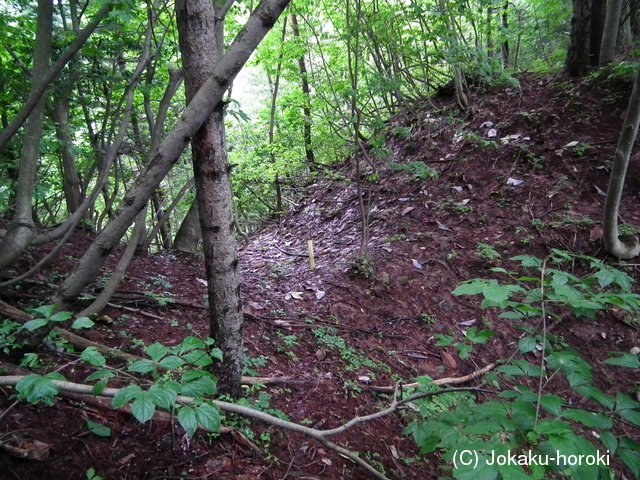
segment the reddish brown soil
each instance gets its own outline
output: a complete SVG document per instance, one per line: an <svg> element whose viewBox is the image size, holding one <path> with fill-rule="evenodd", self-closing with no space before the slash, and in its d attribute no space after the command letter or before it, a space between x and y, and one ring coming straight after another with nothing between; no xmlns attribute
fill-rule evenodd
<svg viewBox="0 0 640 480"><path fill-rule="evenodd" d="M357 415L372 413L388 404L389 398L358 390L359 376L370 376L374 385L391 385L399 378L409 381L424 374L436 378L466 375L489 363L512 355L520 333L496 311L480 310L478 298L453 296L451 292L462 280L495 275L488 270L497 264L477 257L477 243L491 244L502 256L499 266L514 267L507 258L524 253L545 257L552 247L606 259L599 240L589 239L602 214L603 200L596 189L607 190L609 168L630 90L630 83L608 84L569 81L565 77L522 77L520 86L479 93L473 100L473 114L460 118L451 99L437 99L434 107L421 106L415 113L396 118L389 129L390 158L379 160L371 150L362 161L365 199L371 208L369 249L372 271L357 276L353 270L361 238L354 165L346 163L308 188L297 209L253 236L241 249L247 356L265 360L264 366L253 368L262 376L293 376L292 382L262 390L270 395L271 407L286 413L293 421L330 429ZM155 421L142 426L126 415L62 399L50 407L15 404L1 420L2 439L16 435L53 444L48 460L40 462L22 460L0 453L0 477L22 479L84 478L88 467L107 479L213 478L220 479L368 479L364 472L312 440L230 416L224 421L254 439L255 449L238 436L199 434L187 443L179 426ZM85 335L92 340L140 354L140 343L174 345L190 334L208 334L202 257L165 252L137 257L114 301L134 311L110 307L104 312L114 323L102 323ZM626 351L640 344L638 328L623 323L613 310L590 322L569 316L550 327L594 366L595 384L605 391L637 392L639 380L624 370L599 363L612 351ZM420 458L414 441L403 434L407 419L401 414L355 428L333 441L359 453L394 479L426 479L449 473L438 469L438 457ZM66 248L55 267L40 274L35 285L2 293L1 298L26 307L50 293L46 284L56 284L82 254L90 240L80 234ZM435 345L434 333L462 335L460 322L476 319L476 326L498 332L487 345L477 348L469 359L453 358L455 365L443 363L442 348ZM640 228L639 165L633 162L621 215L626 223ZM367 362L345 361L336 349L324 348L318 341L318 328L331 326ZM439 180L418 180L389 166L389 161L404 165L421 160L441 172ZM49 359L48 371L57 369L68 378L80 381L87 375L68 354ZM110 426L114 434L104 440L87 432L86 419ZM304 257L308 240L314 240L318 269L311 271ZM180 301L162 308L155 306L149 293ZM3 410L13 404L12 390L4 388L0 395ZM584 152L564 147L574 140L590 146ZM486 121L493 122L498 137L489 139ZM404 138L395 127L411 127L411 139ZM508 177L525 181L519 186L506 185ZM631 265L624 270L637 278L637 266ZM478 134L475 139L456 134L463 131ZM503 145L499 138L519 134ZM639 432L630 429L627 433L638 440ZM487 140L496 140L497 149L486 144ZM250 390L248 398L257 398L258 391Z"/></svg>

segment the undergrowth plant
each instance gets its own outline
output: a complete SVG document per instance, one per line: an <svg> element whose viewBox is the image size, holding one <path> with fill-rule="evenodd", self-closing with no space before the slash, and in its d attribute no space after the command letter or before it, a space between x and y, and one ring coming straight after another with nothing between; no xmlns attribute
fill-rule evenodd
<svg viewBox="0 0 640 480"><path fill-rule="evenodd" d="M572 315L594 320L597 312L614 306L632 312L640 312L640 296L632 292L633 280L625 273L591 257L554 250L545 261L525 254L511 259L519 264L524 274L500 268L491 269L496 273L507 276L508 282L491 279L475 279L462 283L453 293L457 295L483 295L482 308L501 308L501 316L523 322L519 327L524 333L518 344L519 354L486 377L486 389L491 399L483 403L471 396L458 398L453 409L438 411L426 399L415 402L419 416L405 431L413 436L423 455L439 451L443 458L452 463L453 477L460 479L535 479L568 477L581 480L613 479L612 462L615 456L624 463L636 478L640 477L640 403L624 392L605 392L594 385L592 367L575 351L547 332L547 319L559 321ZM637 376L640 365L637 353L616 352L616 356L602 361L607 364L631 368ZM588 275L576 276L565 268L576 262L585 263L589 268ZM427 378L418 380L418 392L427 392L438 388ZM557 393L559 384L565 390L560 395L550 392L551 384Z"/></svg>

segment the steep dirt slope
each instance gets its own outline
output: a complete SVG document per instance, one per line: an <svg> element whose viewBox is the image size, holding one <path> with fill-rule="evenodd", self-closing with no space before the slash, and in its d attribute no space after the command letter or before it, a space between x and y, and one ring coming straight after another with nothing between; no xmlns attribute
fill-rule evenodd
<svg viewBox="0 0 640 480"><path fill-rule="evenodd" d="M424 375L436 378L462 376L513 354L520 332L496 311L479 309L479 299L451 295L461 280L494 276L491 266L514 267L508 258L524 253L544 257L554 248L606 258L597 235L610 165L631 84L602 85L595 82L572 82L560 77L527 77L516 87L497 88L475 95L472 112L460 118L451 99L437 99L391 121L384 150L368 149L361 160L364 197L369 210L371 263L355 266L360 240L360 218L354 164L348 161L310 186L298 207L251 238L241 250L249 369L263 376L292 376L290 382L262 390L270 395L270 404L296 421L322 428L336 427L352 417L376 411L389 403L389 398L366 391L367 386L388 386ZM2 433L31 428L30 435L54 445L48 462L28 463L3 455L0 470L20 478L81 478L88 466L107 478L225 478L245 479L318 478L369 478L351 463L306 438L232 418L226 421L252 438L253 444L238 436L221 435L220 440L201 436L187 443L179 432L160 422L141 428L123 414L76 407L65 399L54 408L14 407L4 419ZM89 334L90 338L139 354L141 343L176 344L185 334L206 333L202 258L165 253L138 257L115 303L129 305L131 312L112 308L106 312L115 323L103 323ZM413 439L403 435L409 416L398 415L364 425L334 439L357 452L392 478L422 479L438 477L438 458L420 459ZM626 351L640 344L637 327L621 322L620 313L612 310L589 322L569 316L549 327L593 364L600 389L624 388L630 395L638 389L637 381L599 363L613 350ZM471 324L498 332L487 345L476 347L468 359L461 359L455 350L436 346L435 333L463 338L465 328ZM634 162L621 216L628 225L640 227L637 166ZM102 440L88 434L83 417L112 427L112 438ZM317 268L313 272L305 259L308 240L314 241ZM83 370L70 365L60 371L69 378L83 379ZM149 306L149 302L160 297L178 301L163 308ZM8 390L0 398L4 409L11 403ZM78 255L72 244L64 255ZM259 398L259 389L251 388L251 398ZM635 265L624 270L636 277ZM6 298L18 299L18 292L10 292Z"/></svg>

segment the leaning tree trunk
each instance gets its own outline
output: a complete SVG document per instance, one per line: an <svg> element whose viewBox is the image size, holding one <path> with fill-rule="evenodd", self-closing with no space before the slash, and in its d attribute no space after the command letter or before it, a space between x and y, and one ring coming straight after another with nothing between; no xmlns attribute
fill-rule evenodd
<svg viewBox="0 0 640 480"><path fill-rule="evenodd" d="M243 366L243 322L233 208L233 197L224 126L224 104L220 101L209 117L191 140L196 191L196 202L199 213L208 286L210 334L223 353L224 361L214 365L214 371L219 379L219 392L237 398L241 395L241 378ZM176 13L185 80L186 96L188 103L211 74L222 53L223 43L215 40L221 38L218 32L223 28L223 18L217 15L211 0L177 0Z"/></svg>
<svg viewBox="0 0 640 480"><path fill-rule="evenodd" d="M32 212L32 201L40 152L40 146L46 100L46 96L42 95L31 113L26 125L18 179L15 212L10 228L0 244L0 270L12 264L29 245L34 235L34 222ZM51 0L39 0L36 37L32 75L32 97L42 86L43 78L49 66L51 47L53 12L53 5Z"/></svg>
<svg viewBox="0 0 640 480"><path fill-rule="evenodd" d="M640 122L640 67L634 83L622 131L615 154L611 172L610 181L605 203L603 225L603 237L606 251L618 258L629 259L640 254L640 247L637 237L631 245L627 245L619 239L618 224L618 214L622 193L630 156L637 135Z"/></svg>

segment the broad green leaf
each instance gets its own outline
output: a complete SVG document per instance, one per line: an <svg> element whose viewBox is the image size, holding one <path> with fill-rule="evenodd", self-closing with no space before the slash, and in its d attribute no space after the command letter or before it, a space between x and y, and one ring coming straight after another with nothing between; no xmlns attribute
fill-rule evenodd
<svg viewBox="0 0 640 480"><path fill-rule="evenodd" d="M618 392L616 395L616 405L615 410L618 411L631 409L635 409L640 407L640 403L637 402L631 399L628 395Z"/></svg>
<svg viewBox="0 0 640 480"><path fill-rule="evenodd" d="M196 414L194 408L186 405L181 407L178 411L178 421L189 437L193 436L196 431L198 427L198 422Z"/></svg>
<svg viewBox="0 0 640 480"><path fill-rule="evenodd" d="M120 408L128 403L132 400L136 398L143 393L141 388L137 385L131 385L126 387L119 390L114 397L112 401L112 405L114 409Z"/></svg>
<svg viewBox="0 0 640 480"><path fill-rule="evenodd" d="M54 403L54 397L59 393L60 389L53 382L51 378L41 376L41 375L32 374L24 377L16 384L16 389L19 393L19 398L24 399L33 404L42 403L50 405Z"/></svg>
<svg viewBox="0 0 640 480"><path fill-rule="evenodd" d="M503 479L514 480L531 480L531 478L524 470L521 465L517 465L508 464L504 465L499 465L498 469Z"/></svg>
<svg viewBox="0 0 640 480"><path fill-rule="evenodd" d="M608 450L610 455L614 455L616 453L618 446L618 441L615 435L610 432L601 432L600 439L603 444Z"/></svg>
<svg viewBox="0 0 640 480"><path fill-rule="evenodd" d="M481 294L485 287L485 281L474 279L476 280L471 280L458 286L451 294L458 296L465 295L472 295Z"/></svg>
<svg viewBox="0 0 640 480"><path fill-rule="evenodd" d="M202 427L210 431L215 432L219 432L220 428L221 421L220 412L218 408L207 403L203 403L196 407L195 411L198 422Z"/></svg>
<svg viewBox="0 0 640 480"><path fill-rule="evenodd" d="M520 262L523 267L531 267L538 268L542 267L543 263L541 259L536 258L529 255L521 255L515 256L509 259L515 261Z"/></svg>
<svg viewBox="0 0 640 480"><path fill-rule="evenodd" d="M140 360L135 362L128 367L128 371L132 372L140 373L145 374L155 372L157 371L156 364L152 360L148 360L144 359L145 360Z"/></svg>
<svg viewBox="0 0 640 480"><path fill-rule="evenodd" d="M610 358L603 361L603 363L613 365L636 369L640 369L640 355L636 354L621 352L611 352L618 354L618 357Z"/></svg>
<svg viewBox="0 0 640 480"><path fill-rule="evenodd" d="M547 394L541 397L540 402L541 406L557 417L562 417L562 406L564 406L565 402L562 398L556 395Z"/></svg>
<svg viewBox="0 0 640 480"><path fill-rule="evenodd" d="M629 422L640 428L640 411L636 410L628 409L624 409L622 410L617 410L617 413L623 418Z"/></svg>
<svg viewBox="0 0 640 480"><path fill-rule="evenodd" d="M525 336L519 340L518 345L520 352L524 354L527 353L532 352L537 350L537 346L538 344L535 338L529 336Z"/></svg>
<svg viewBox="0 0 640 480"><path fill-rule="evenodd" d="M636 478L640 478L640 451L621 448L618 451L618 456L632 472Z"/></svg>
<svg viewBox="0 0 640 480"><path fill-rule="evenodd" d="M44 305L46 306L42 306L32 309L31 312L37 313L48 319L52 316L58 307L57 305Z"/></svg>
<svg viewBox="0 0 640 480"><path fill-rule="evenodd" d="M105 379L100 381L93 385L91 392L93 395L98 396L102 395L102 394L108 383L108 379Z"/></svg>
<svg viewBox="0 0 640 480"><path fill-rule="evenodd" d="M593 413L578 409L568 409L564 411L563 417L579 422L590 428L596 428L604 430L611 429L613 425L609 417L601 413Z"/></svg>
<svg viewBox="0 0 640 480"><path fill-rule="evenodd" d="M570 424L560 421L556 419L547 419L537 424L534 430L537 434L542 435L569 435L573 434L573 430Z"/></svg>
<svg viewBox="0 0 640 480"><path fill-rule="evenodd" d="M155 412L156 408L153 399L153 395L148 392L142 392L137 396L132 405L132 413L135 418L141 423L145 423L152 418Z"/></svg>
<svg viewBox="0 0 640 480"><path fill-rule="evenodd" d="M88 347L82 352L81 357L82 359L91 365L99 367L103 367L106 366L106 358L99 352L98 352L96 347Z"/></svg>
<svg viewBox="0 0 640 480"><path fill-rule="evenodd" d="M492 459L479 453L478 452L479 460L477 466L473 463L466 465L462 465L458 461L458 468L455 468L453 472L455 478L459 480L497 480L499 477L499 472L498 467L494 461L492 465L487 464Z"/></svg>
<svg viewBox="0 0 640 480"><path fill-rule="evenodd" d="M55 314L49 318L50 321L57 322L63 322L68 320L72 318L73 314L71 312L67 311L63 311Z"/></svg>
<svg viewBox="0 0 640 480"><path fill-rule="evenodd" d="M38 329L45 326L49 323L49 319L37 319L26 322L23 327L30 332Z"/></svg>
<svg viewBox="0 0 640 480"><path fill-rule="evenodd" d="M87 317L80 317L74 321L71 327L74 329L87 329L92 328L95 324L92 320Z"/></svg>
<svg viewBox="0 0 640 480"><path fill-rule="evenodd" d="M202 376L196 380L190 381L182 384L181 393L186 396L197 398L207 395L214 395L217 391L217 385L211 376Z"/></svg>
<svg viewBox="0 0 640 480"><path fill-rule="evenodd" d="M182 343L179 347L180 347L182 352L186 352L195 349L204 349L206 345L203 341L198 338L191 336L189 336L184 339Z"/></svg>
<svg viewBox="0 0 640 480"><path fill-rule="evenodd" d="M495 332L487 330L477 331L477 327L471 327L466 333L466 338L470 341L474 343L481 344L485 344L490 338L496 334Z"/></svg>
<svg viewBox="0 0 640 480"><path fill-rule="evenodd" d="M100 424L87 420L87 426L91 433L97 436L102 437L111 437L111 429L104 425Z"/></svg>
<svg viewBox="0 0 640 480"><path fill-rule="evenodd" d="M166 356L168 352L168 350L165 346L157 342L145 348L145 351L154 362L159 362L162 358Z"/></svg>
<svg viewBox="0 0 640 480"><path fill-rule="evenodd" d="M616 402L614 398L606 394L596 387L591 385L580 385L574 389L580 394L591 400L593 400L599 403L609 410L614 410Z"/></svg>
<svg viewBox="0 0 640 480"><path fill-rule="evenodd" d="M521 319L525 317L526 316L522 313L517 311L505 311L507 312L502 312L499 317L510 319Z"/></svg>
<svg viewBox="0 0 640 480"><path fill-rule="evenodd" d="M175 356L167 356L161 360L158 364L158 366L163 368L169 370L177 369L183 366L186 362L179 357Z"/></svg>
<svg viewBox="0 0 640 480"><path fill-rule="evenodd" d="M147 393L152 402L157 406L164 409L169 410L174 406L176 401L177 395L173 389L158 385L154 385L150 387Z"/></svg>
<svg viewBox="0 0 640 480"><path fill-rule="evenodd" d="M209 355L205 351L201 350L193 350L183 356L184 360L185 360L195 366L200 367L204 367L209 365L213 363L213 361Z"/></svg>

